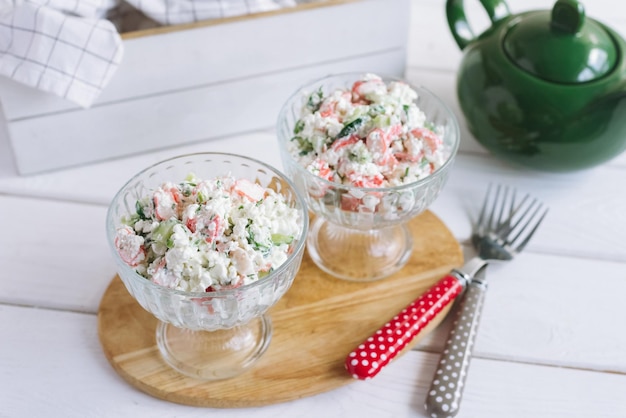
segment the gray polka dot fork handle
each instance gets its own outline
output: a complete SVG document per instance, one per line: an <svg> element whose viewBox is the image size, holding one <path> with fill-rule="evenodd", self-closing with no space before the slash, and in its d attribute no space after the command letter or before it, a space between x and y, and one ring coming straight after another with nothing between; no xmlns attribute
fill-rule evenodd
<svg viewBox="0 0 626 418"><path fill-rule="evenodd" d="M431 418L453 417L458 413L469 366L485 292L484 270L487 262L508 261L512 259L523 250L547 214L547 210L536 198L532 199L528 194L518 201L514 190L498 185L493 193L490 185L471 237L473 245L480 255L471 259L461 269L468 273L471 280L468 284L457 311L451 332L426 399L425 407Z"/></svg>
<svg viewBox="0 0 626 418"><path fill-rule="evenodd" d="M487 285L484 279L484 267L468 286L454 314L455 316L450 334L441 357L425 402L425 408L428 416L434 418L454 417L459 411L478 327Z"/></svg>

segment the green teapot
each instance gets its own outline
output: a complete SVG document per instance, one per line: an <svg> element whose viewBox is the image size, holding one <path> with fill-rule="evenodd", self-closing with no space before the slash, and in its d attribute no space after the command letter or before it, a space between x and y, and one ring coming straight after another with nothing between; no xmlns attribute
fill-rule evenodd
<svg viewBox="0 0 626 418"><path fill-rule="evenodd" d="M608 27L585 16L583 5L575 0L558 0L551 10L533 11L512 15L504 0L479 0L490 19L492 25L476 38L464 12L463 0L447 0L446 7L447 20L454 39L464 53L457 76L457 96L469 130L480 143L498 157L535 169L562 172L584 169L600 164L616 156L626 149L626 44L618 34Z"/></svg>

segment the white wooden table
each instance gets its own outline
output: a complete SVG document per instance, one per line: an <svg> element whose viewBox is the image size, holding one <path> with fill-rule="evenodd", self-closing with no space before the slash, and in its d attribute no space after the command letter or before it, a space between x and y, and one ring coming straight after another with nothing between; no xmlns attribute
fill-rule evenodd
<svg viewBox="0 0 626 418"><path fill-rule="evenodd" d="M396 417L423 416L423 404L449 324L445 322L413 350L388 366L373 380L356 382L328 393L283 404L251 409L206 409L164 402L133 388L117 375L102 353L97 334L96 315L100 298L116 271L105 240L104 219L108 201L127 178L146 165L177 154L198 151L225 151L250 155L281 166L273 131L261 131L87 166L26 177L17 176L6 137L0 134L0 389L0 417L251 417ZM626 417L626 339L624 297L626 290L626 154L598 168L579 173L555 174L526 171L490 157L463 129L462 146L448 184L432 208L468 250L469 225L468 210L475 210L488 182L497 180L540 197L552 210L525 253L511 263L488 269L490 287L459 417ZM454 91L455 71L461 56L447 31L441 0L422 0L414 2L407 79L430 88L448 102L459 115ZM588 4L588 14L619 28L626 28L626 7L604 0ZM519 2L524 8L552 6L548 1Z"/></svg>

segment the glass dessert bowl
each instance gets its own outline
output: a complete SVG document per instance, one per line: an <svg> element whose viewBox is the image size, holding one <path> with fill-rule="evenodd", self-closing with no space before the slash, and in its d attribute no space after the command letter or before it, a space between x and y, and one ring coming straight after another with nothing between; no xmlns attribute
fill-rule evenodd
<svg viewBox="0 0 626 418"><path fill-rule="evenodd" d="M106 220L108 241L117 265L118 274L129 292L141 306L157 318L156 341L159 351L166 363L183 374L199 379L216 380L232 377L248 369L268 348L272 333L271 321L266 311L278 301L290 287L301 264L308 227L308 215L304 201L291 182L279 171L257 160L231 154L199 153L176 157L156 164L136 174L117 193L110 204Z"/></svg>
<svg viewBox="0 0 626 418"><path fill-rule="evenodd" d="M307 239L307 249L312 259L320 269L338 278L356 281L371 281L384 278L400 270L410 258L413 243L407 222L428 208L437 197L447 179L459 146L459 128L455 116L441 100L425 88L413 86L402 80L361 73L347 73L328 76L300 87L286 102L280 112L277 124L277 133L284 169L304 197L310 210L314 215Z"/></svg>

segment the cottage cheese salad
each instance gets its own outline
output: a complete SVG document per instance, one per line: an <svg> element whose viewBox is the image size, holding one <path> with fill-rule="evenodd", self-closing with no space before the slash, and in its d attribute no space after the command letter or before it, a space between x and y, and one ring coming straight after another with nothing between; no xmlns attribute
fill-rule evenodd
<svg viewBox="0 0 626 418"><path fill-rule="evenodd" d="M407 84L396 80L386 84L378 75L366 74L348 89L339 89L326 96L321 89L307 96L299 118L295 125L290 143L290 152L295 159L310 172L331 182L366 188L391 187L414 182L429 175L443 165L450 155L450 151L441 139L442 129L428 122L425 115L416 105L417 93Z"/></svg>
<svg viewBox="0 0 626 418"><path fill-rule="evenodd" d="M237 179L227 176L204 181L191 175L179 184L165 182L150 195L142 198L136 202L136 213L122 220L124 225L118 228L115 239L115 246L122 260L139 274L164 287L191 292L204 292L236 287L251 283L265 276L285 262L292 250L291 243L303 228L297 210L288 206L283 195L245 179Z"/></svg>

